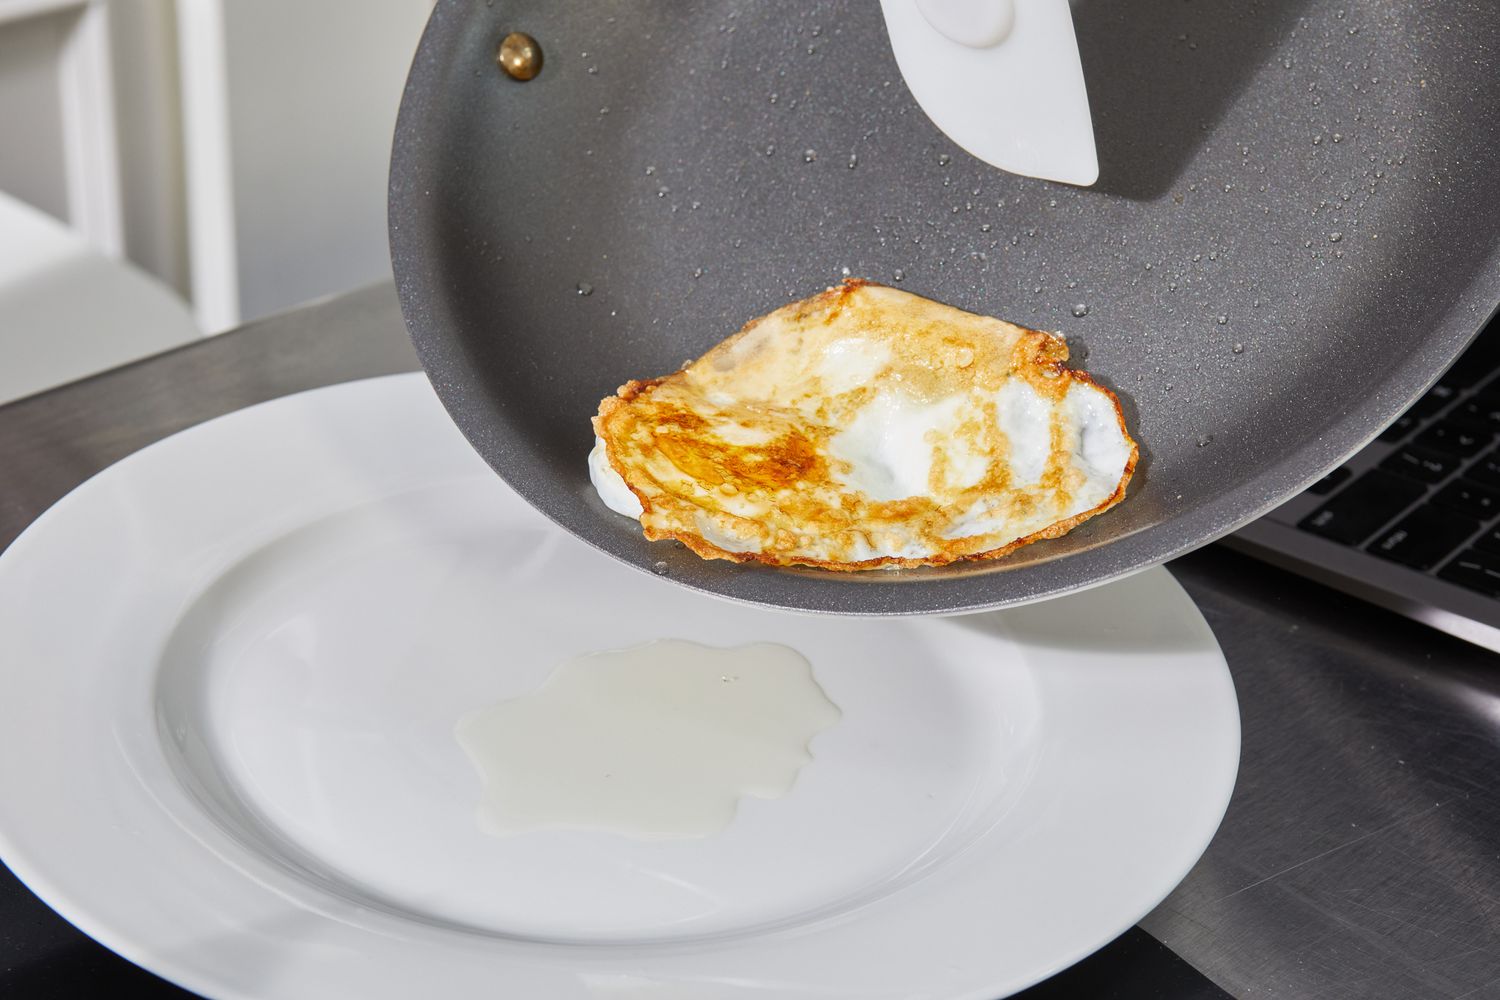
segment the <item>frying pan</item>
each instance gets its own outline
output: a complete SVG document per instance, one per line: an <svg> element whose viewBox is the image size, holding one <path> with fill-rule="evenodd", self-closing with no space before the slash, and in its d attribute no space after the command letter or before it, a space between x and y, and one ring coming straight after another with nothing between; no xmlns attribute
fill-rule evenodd
<svg viewBox="0 0 1500 1000"><path fill-rule="evenodd" d="M389 201L393 261L406 320L423 364L454 420L492 467L529 501L572 533L635 567L723 597L805 611L857 614L945 613L1008 606L1059 595L1163 561L1233 530L1311 484L1416 399L1464 347L1500 300L1500 9L1486 0L1285 0L1256 4L1075 0L1072 7L1095 123L1102 177L1087 190L1004 174L949 143L915 104L894 63L876 2L578 2L439 0L413 62L395 133ZM846 273L894 284L952 305L1066 335L1075 359L1120 395L1144 454L1126 502L1061 539L1032 545L1001 561L910 571L848 574L707 562L670 542L651 543L596 498L585 467L596 403L628 378L666 374L762 313L835 283ZM534 35L545 55L540 75L522 84L496 69L496 46L513 29Z"/></svg>

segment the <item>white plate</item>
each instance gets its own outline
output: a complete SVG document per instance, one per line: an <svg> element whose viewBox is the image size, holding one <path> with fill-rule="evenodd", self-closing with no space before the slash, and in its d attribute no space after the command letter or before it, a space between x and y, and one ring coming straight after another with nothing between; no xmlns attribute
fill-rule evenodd
<svg viewBox="0 0 1500 1000"><path fill-rule="evenodd" d="M634 572L555 529L492 476L453 428L420 375L364 381L289 397L221 418L145 449L83 485L37 521L0 559L0 855L33 890L86 932L138 963L195 990L218 997L405 998L416 996L807 998L993 997L1038 981L1102 945L1150 910L1198 859L1226 809L1238 762L1238 717L1231 681L1210 629L1164 569L1040 606L963 618L858 620L793 616L719 602ZM706 839L651 842L591 832L534 832L498 839L478 829L479 780L452 735L458 717L536 686L560 660L661 636L725 646L769 639L801 650L844 718L813 741L814 757L785 799L745 799L728 831Z"/></svg>

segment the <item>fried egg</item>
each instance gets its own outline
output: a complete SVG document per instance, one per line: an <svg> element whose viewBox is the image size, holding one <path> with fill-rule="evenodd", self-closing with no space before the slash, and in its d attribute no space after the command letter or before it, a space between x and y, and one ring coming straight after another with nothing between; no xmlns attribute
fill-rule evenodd
<svg viewBox="0 0 1500 1000"><path fill-rule="evenodd" d="M1028 543L1058 536L1123 500L1138 454L1117 398L1082 372L1065 367L1068 351L1063 338L959 310L903 291L854 279L757 319L675 374L626 384L599 405L589 473L606 505L639 521L647 539L677 539L703 557L845 570L926 566L1003 556Z"/></svg>

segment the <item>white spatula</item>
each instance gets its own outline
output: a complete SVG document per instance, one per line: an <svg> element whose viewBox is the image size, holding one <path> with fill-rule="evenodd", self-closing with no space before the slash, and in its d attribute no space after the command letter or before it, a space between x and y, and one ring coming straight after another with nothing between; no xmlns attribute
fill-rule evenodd
<svg viewBox="0 0 1500 1000"><path fill-rule="evenodd" d="M1068 0L881 0L897 64L917 102L937 126L963 149L996 167L1018 174L1086 186L1098 180L1098 165L1090 111Z"/></svg>

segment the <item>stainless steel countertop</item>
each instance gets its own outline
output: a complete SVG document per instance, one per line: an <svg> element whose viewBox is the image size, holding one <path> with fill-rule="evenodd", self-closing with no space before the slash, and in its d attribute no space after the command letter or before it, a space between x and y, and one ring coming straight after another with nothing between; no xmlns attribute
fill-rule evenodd
<svg viewBox="0 0 1500 1000"><path fill-rule="evenodd" d="M1218 836L1187 878L1141 926L1235 996L1285 998L1500 997L1500 657L1216 546L1170 564L1219 637L1237 686L1243 720L1243 752L1238 786ZM8 545L37 515L93 473L164 436L239 407L319 385L416 368L392 288L385 284L307 308L0 407L0 549ZM0 924L0 958L18 952L28 928ZM67 984L34 995L71 995Z"/></svg>

